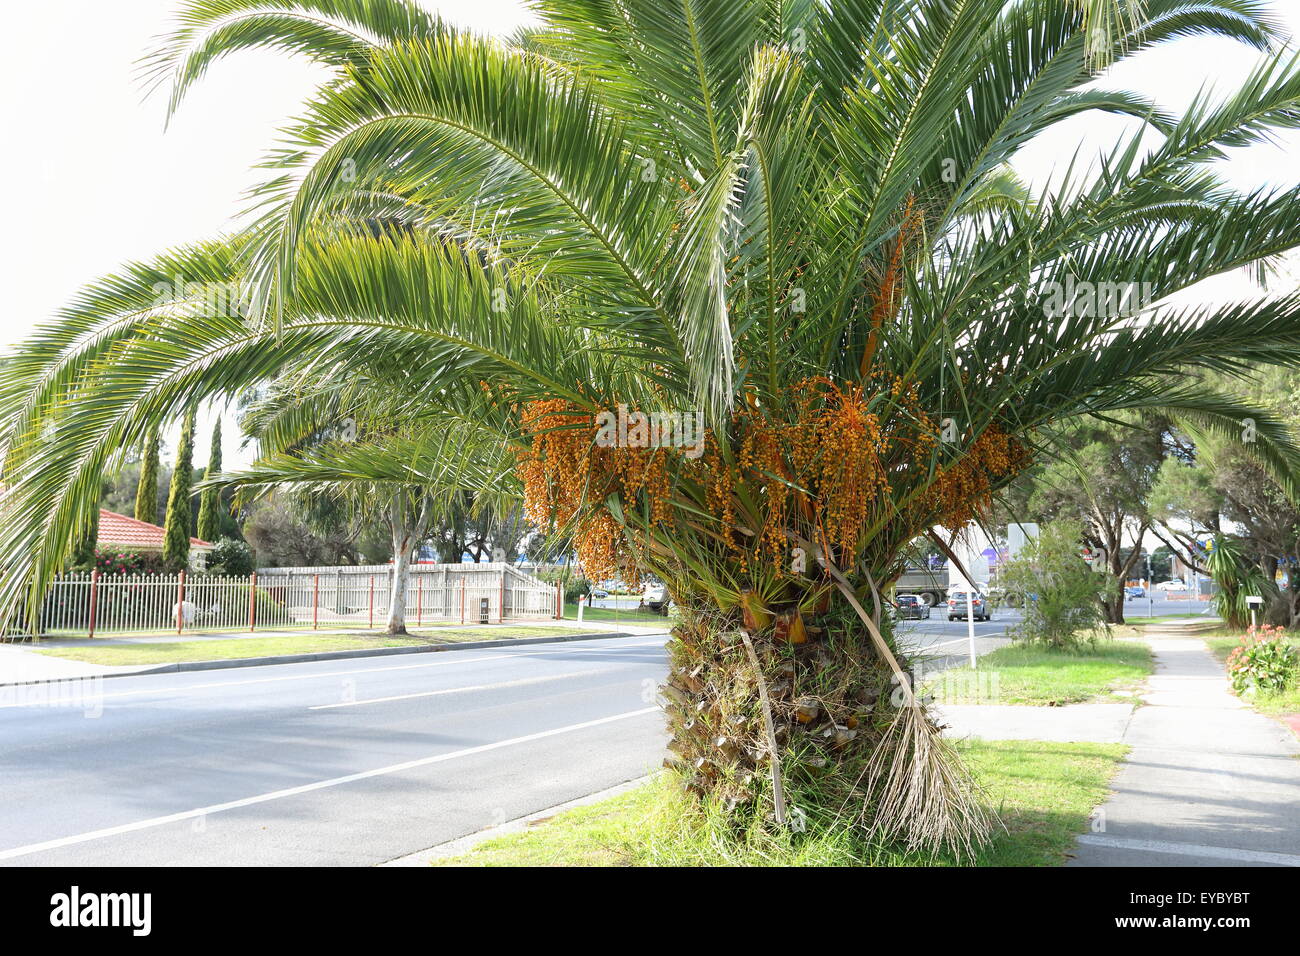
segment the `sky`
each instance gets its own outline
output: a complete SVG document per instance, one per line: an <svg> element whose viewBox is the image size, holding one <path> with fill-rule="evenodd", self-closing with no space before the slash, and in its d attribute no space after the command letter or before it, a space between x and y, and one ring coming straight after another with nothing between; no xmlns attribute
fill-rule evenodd
<svg viewBox="0 0 1300 956"><path fill-rule="evenodd" d="M164 128L165 97L158 93L146 99L134 63L167 28L178 0L44 0L6 6L9 42L0 65L0 109L10 146L0 151L0 181L8 182L8 227L0 232L0 349L15 344L72 298L79 286L132 260L229 229L257 175L250 169L275 142L277 127L294 113L326 72L304 60L262 50L237 54L217 64L193 90L168 128ZM1206 83L1223 90L1241 81L1258 58L1255 51L1229 41L1179 40L1166 48L1149 51L1112 70L1102 83L1144 90L1166 108L1181 110ZM1093 115L1071 121L1027 150L1017 166L1030 181L1040 183L1086 139L1088 156L1109 145L1127 128L1124 120ZM1243 188L1263 183L1290 184L1300 179L1300 137L1289 136L1282 144L1244 149L1227 164L1232 181ZM426 0L424 5L465 28L505 34L533 20L524 3L510 0ZM1244 275L1216 279L1205 294L1229 299L1252 291ZM1274 7L1290 33L1300 36L1300 2L1275 0ZM227 468L249 461L228 418L224 451ZM199 422L195 461L206 461L210 411Z"/></svg>

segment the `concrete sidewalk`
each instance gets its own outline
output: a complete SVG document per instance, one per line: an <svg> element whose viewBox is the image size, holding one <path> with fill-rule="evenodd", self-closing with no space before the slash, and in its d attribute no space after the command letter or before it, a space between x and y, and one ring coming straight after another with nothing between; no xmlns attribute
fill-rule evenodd
<svg viewBox="0 0 1300 956"><path fill-rule="evenodd" d="M0 686L40 681L69 680L123 673L136 673L142 669L138 666L110 666L87 663L48 656L34 652L28 645L0 643Z"/></svg>
<svg viewBox="0 0 1300 956"><path fill-rule="evenodd" d="M956 738L976 737L988 740L1036 740L1040 741L1118 743L1123 742L1126 730L1134 712L1134 705L1127 703L1077 704L1060 707L1011 705L937 705L933 709L940 722L946 724L944 736Z"/></svg>
<svg viewBox="0 0 1300 956"><path fill-rule="evenodd" d="M1133 750L1112 784L1115 791L1098 816L1098 831L1081 836L1071 866L1300 866L1300 744L1281 724L1255 712L1230 693L1223 668L1198 638L1153 636L1157 670L1143 696L1147 705L1136 710L1122 738Z"/></svg>

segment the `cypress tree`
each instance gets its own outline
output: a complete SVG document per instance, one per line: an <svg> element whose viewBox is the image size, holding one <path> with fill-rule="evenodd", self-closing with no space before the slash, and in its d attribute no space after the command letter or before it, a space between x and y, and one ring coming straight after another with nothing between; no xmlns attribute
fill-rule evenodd
<svg viewBox="0 0 1300 956"><path fill-rule="evenodd" d="M141 469L135 504L134 517L138 520L156 524L158 520L158 478L159 456L159 433L155 427L146 438L143 449Z"/></svg>
<svg viewBox="0 0 1300 956"><path fill-rule="evenodd" d="M178 570L187 566L189 557L191 530L191 493L193 474L193 440L195 412L193 407L184 414L175 467L172 476L166 512L163 560L170 567Z"/></svg>
<svg viewBox="0 0 1300 956"><path fill-rule="evenodd" d="M201 493L196 536L204 541L215 542L220 535L219 494L217 487L206 487ZM213 428L209 461L204 477L210 479L222 470L221 432L221 419L218 415Z"/></svg>

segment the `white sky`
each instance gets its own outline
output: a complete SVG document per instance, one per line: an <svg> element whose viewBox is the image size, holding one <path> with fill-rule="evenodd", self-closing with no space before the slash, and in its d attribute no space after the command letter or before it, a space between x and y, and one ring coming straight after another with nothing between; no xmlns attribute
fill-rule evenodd
<svg viewBox="0 0 1300 956"><path fill-rule="evenodd" d="M163 129L165 99L159 94L144 101L133 63L167 27L177 0L43 0L39 3L7 4L8 42L0 67L0 104L10 146L0 151L0 181L9 182L7 227L0 235L0 348L14 344L71 298L80 285L120 265L229 228L245 190L257 180L250 168L274 142L276 127L293 114L324 72L304 61L269 52L240 53L217 64L193 90L169 129ZM1105 84L1143 90L1169 109L1181 109L1206 82L1225 90L1245 76L1258 57L1251 49L1227 41L1181 40L1118 67ZM1089 140L1088 155L1108 146L1127 127L1124 120L1094 115L1068 124L1027 152L1019 167L1032 181L1044 182L1055 164L1067 160L1082 136ZM1233 181L1243 187L1263 183L1288 184L1300 180L1300 137L1287 136L1286 148L1263 146L1244 151L1230 162ZM453 22L478 30L506 33L531 19L522 2L507 0L426 0L425 5ZM1300 3L1276 0L1272 4L1292 35L1300 34ZM1229 297L1250 292L1245 278L1231 275L1214 282L1215 296ZM237 431L228 420L225 445L227 468L248 459L237 451ZM200 421L195 462L206 461L209 423Z"/></svg>

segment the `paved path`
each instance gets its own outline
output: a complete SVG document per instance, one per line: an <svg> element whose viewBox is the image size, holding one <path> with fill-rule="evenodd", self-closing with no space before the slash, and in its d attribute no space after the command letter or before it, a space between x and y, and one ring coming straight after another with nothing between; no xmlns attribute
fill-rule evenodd
<svg viewBox="0 0 1300 956"><path fill-rule="evenodd" d="M140 667L131 665L125 666L100 665L57 658L37 653L24 645L0 642L0 685L39 681L52 681L104 676L113 673L129 673L139 671Z"/></svg>
<svg viewBox="0 0 1300 956"><path fill-rule="evenodd" d="M977 705L938 704L935 709L942 722L948 725L944 732L946 736L959 738L976 737L988 740L1038 740L1042 741L1119 743L1124 741L1126 731L1134 713L1133 705L1126 703L1107 704L1078 704L1059 707L985 704Z"/></svg>
<svg viewBox="0 0 1300 956"><path fill-rule="evenodd" d="M1105 830L1080 837L1071 866L1300 866L1300 743L1279 723L1251 710L1229 692L1223 669L1199 638L1153 638L1157 669L1144 696L1147 705L1136 710L1122 740L1133 749L1113 783L1115 793L1103 807L1099 823Z"/></svg>

